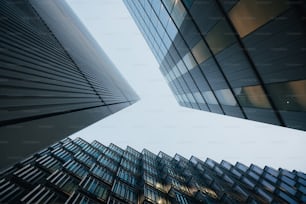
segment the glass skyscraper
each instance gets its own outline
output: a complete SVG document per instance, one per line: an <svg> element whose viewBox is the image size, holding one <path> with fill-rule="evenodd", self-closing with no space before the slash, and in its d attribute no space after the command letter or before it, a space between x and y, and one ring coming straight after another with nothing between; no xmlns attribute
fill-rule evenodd
<svg viewBox="0 0 306 204"><path fill-rule="evenodd" d="M123 0L160 65L160 69L173 92L179 104L186 107L283 126L302 130L306 130L306 48L306 33L305 29L306 3L301 0L270 0L266 1L258 0Z"/></svg>
<svg viewBox="0 0 306 204"><path fill-rule="evenodd" d="M161 152L155 154L145 149L141 153L130 147L124 150L113 144L106 146L96 141L89 143L79 138L72 141L67 138L43 150L2 172L0 176L0 203L46 203L74 203L143 204L166 204L175 203L179 204L216 203L306 203L306 175L301 172L281 169L276 170L267 166L263 169L253 164L248 167L238 162L234 165L224 161L218 163L208 158L204 161L192 156L189 160L177 154L173 157Z"/></svg>
<svg viewBox="0 0 306 204"><path fill-rule="evenodd" d="M0 7L0 140L0 170L46 147L99 120L136 102L138 97L95 41L72 11L63 0L0 0Z"/></svg>

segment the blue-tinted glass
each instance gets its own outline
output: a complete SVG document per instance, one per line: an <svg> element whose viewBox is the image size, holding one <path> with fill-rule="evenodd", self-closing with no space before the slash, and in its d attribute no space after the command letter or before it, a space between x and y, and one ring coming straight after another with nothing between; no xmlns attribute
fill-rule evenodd
<svg viewBox="0 0 306 204"><path fill-rule="evenodd" d="M178 32L177 28L176 27L171 18L170 18L168 23L167 26L166 30L171 40L174 40Z"/></svg>
<svg viewBox="0 0 306 204"><path fill-rule="evenodd" d="M265 187L268 191L272 192L276 189L275 188L272 184L265 180L262 180L261 182L264 187L265 185Z"/></svg>

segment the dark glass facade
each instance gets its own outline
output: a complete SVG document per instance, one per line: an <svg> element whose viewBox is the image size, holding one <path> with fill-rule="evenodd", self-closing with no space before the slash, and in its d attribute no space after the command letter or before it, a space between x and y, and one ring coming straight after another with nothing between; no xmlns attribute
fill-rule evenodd
<svg viewBox="0 0 306 204"><path fill-rule="evenodd" d="M122 77L108 58L65 2L61 0L0 0L0 93L1 97L0 108L0 169L13 164L63 138L137 101L138 97Z"/></svg>
<svg viewBox="0 0 306 204"><path fill-rule="evenodd" d="M0 176L0 203L77 203L140 204L168 204L175 203L179 204L214 203L306 203L306 174L296 171L289 171L281 168L276 170L267 166L263 169L253 164L248 167L238 162L234 165L224 161L218 163L208 158L204 161L192 156L189 160L177 154L173 157L161 152L157 155L145 149L141 153L130 147L124 150L113 144L106 146L96 141L89 143L79 138L72 140L67 138L43 150L2 172Z"/></svg>
<svg viewBox="0 0 306 204"><path fill-rule="evenodd" d="M306 37L305 26L306 6L305 1L275 0L263 1L255 0L123 0L160 65L160 69L167 81L179 104L187 107L252 120L298 129L306 131L306 58Z"/></svg>

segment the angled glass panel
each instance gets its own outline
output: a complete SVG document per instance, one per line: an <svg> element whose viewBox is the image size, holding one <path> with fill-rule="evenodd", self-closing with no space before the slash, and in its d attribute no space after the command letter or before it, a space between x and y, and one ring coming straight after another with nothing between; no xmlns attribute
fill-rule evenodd
<svg viewBox="0 0 306 204"><path fill-rule="evenodd" d="M266 23L277 16L288 8L289 0L271 0L267 1L253 0L240 0L232 9L229 13L229 16L232 22L239 34L242 39L244 37Z"/></svg>

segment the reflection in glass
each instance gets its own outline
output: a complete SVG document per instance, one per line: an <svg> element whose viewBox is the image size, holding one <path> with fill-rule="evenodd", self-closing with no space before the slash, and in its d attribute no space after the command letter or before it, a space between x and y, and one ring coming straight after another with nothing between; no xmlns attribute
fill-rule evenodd
<svg viewBox="0 0 306 204"><path fill-rule="evenodd" d="M216 104L214 105L218 104L218 103L214 95L211 91L205 91L207 92L203 92L203 95L208 104Z"/></svg>
<svg viewBox="0 0 306 204"><path fill-rule="evenodd" d="M193 93L195 97L197 102L200 103L205 103L205 102L202 96L199 92L194 92L196 93Z"/></svg>
<svg viewBox="0 0 306 204"><path fill-rule="evenodd" d="M208 33L206 36L206 39L209 46L213 53L216 54L224 49L230 45L235 41L234 33L231 30L228 24L225 20L220 20Z"/></svg>
<svg viewBox="0 0 306 204"><path fill-rule="evenodd" d="M174 41L175 36L177 35L178 31L172 19L170 17L169 19L166 30L168 34L172 41L173 39Z"/></svg>
<svg viewBox="0 0 306 204"><path fill-rule="evenodd" d="M188 69L189 70L193 69L196 65L196 64L195 60L194 60L192 55L189 53L187 53L183 58L183 60L185 63Z"/></svg>
<svg viewBox="0 0 306 204"><path fill-rule="evenodd" d="M216 91L215 92L215 93L221 104L226 105L232 106L236 106L237 104L236 100L233 95L231 91L228 89L224 89Z"/></svg>
<svg viewBox="0 0 306 204"><path fill-rule="evenodd" d="M275 17L288 8L288 0L271 0L267 1L251 0L240 0L234 8L229 12L229 16L232 22L239 34L241 38L242 38L266 23Z"/></svg>
<svg viewBox="0 0 306 204"><path fill-rule="evenodd" d="M195 58L198 63L199 64L200 64L211 56L209 51L203 40L201 40L192 48L192 52Z"/></svg>
<svg viewBox="0 0 306 204"><path fill-rule="evenodd" d="M176 0L174 6L173 11L172 9L171 15L175 23L178 28L180 27L183 21L186 14L186 11L182 3L180 2L182 1Z"/></svg>
<svg viewBox="0 0 306 204"><path fill-rule="evenodd" d="M181 75L185 74L187 72L187 68L186 67L182 61L181 59L177 64L177 66L181 73Z"/></svg>
<svg viewBox="0 0 306 204"><path fill-rule="evenodd" d="M294 81L267 85L267 88L274 102L278 109L282 110L293 111L306 111L306 80L302 80L298 81Z"/></svg>
<svg viewBox="0 0 306 204"><path fill-rule="evenodd" d="M241 106L246 107L265 108L271 108L269 100L268 101L267 97L262 88L260 85L256 85L258 86L253 86L238 88L234 89L234 91L237 97L239 102L240 102Z"/></svg>

